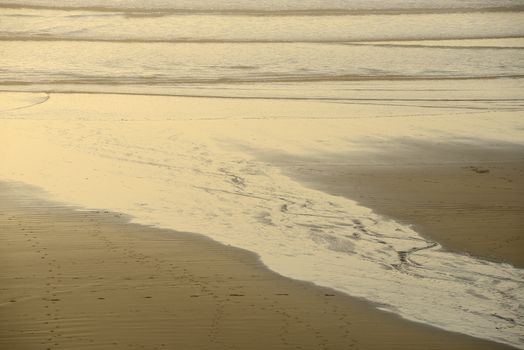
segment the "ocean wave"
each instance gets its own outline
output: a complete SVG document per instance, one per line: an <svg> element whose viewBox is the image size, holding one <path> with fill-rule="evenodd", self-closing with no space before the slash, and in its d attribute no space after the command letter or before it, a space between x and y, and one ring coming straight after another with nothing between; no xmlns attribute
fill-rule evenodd
<svg viewBox="0 0 524 350"><path fill-rule="evenodd" d="M207 85L210 89L241 84L296 84L336 82L360 82L375 81L392 82L429 80L436 81L515 79L523 77L524 51L520 48L510 49L490 48L458 49L427 46L419 47L377 45L293 43L150 43L55 41L3 41L2 45L9 54L0 58L0 82L1 86L38 84L51 86L68 85L105 86L106 88L128 86L172 89L180 86Z"/></svg>
<svg viewBox="0 0 524 350"><path fill-rule="evenodd" d="M348 1L338 0L316 1L315 0L257 1L238 0L234 1L176 1L156 0L145 2L130 2L116 0L104 1L96 1L68 0L59 2L42 0L3 0L0 4L0 8L72 11L107 12L114 12L125 13L131 16L147 16L197 14L256 16L320 16L351 15L398 14L447 13L481 12L522 11L524 7L520 1L512 0L472 0L459 2L447 0L437 2L426 0L411 1L399 0L382 1L374 0L369 1L357 0Z"/></svg>
<svg viewBox="0 0 524 350"><path fill-rule="evenodd" d="M121 43L159 43L172 44L189 43L212 44L258 44L277 44L288 43L293 44L298 43L336 45L337 44L344 45L388 47L447 49L472 49L515 50L524 49L524 42L520 45L483 45L480 41L474 44L468 43L461 45L438 45L434 44L428 45L424 42L433 41L461 41L503 39L524 39L522 35L506 36L501 36L493 35L488 37L484 36L459 36L442 38L438 37L421 40L418 36L408 37L379 37L371 39L346 39L332 40L298 39L225 39L181 38L166 39L160 38L106 38L100 37L78 36L33 35L29 36L0 32L0 41L24 41L73 42L98 42ZM401 43L406 41L406 45Z"/></svg>
<svg viewBox="0 0 524 350"><path fill-rule="evenodd" d="M517 12L524 11L524 5L479 7L419 8L390 8L368 9L343 9L331 8L279 10L263 9L201 9L179 8L149 8L117 7L89 6L62 6L28 5L5 4L0 3L0 8L13 9L48 10L71 11L80 11L124 14L130 17L153 17L175 15L209 15L242 16L268 16L272 17L277 16L355 16L378 15L399 15L422 14L444 14L467 13L504 12Z"/></svg>
<svg viewBox="0 0 524 350"><path fill-rule="evenodd" d="M373 41L444 40L502 38L517 38L524 37L524 28L518 24L524 22L524 12L493 12L444 14L440 13L411 15L389 14L377 14L372 17L358 15L322 16L296 16L292 17L272 16L253 17L247 16L232 16L177 14L159 17L131 16L120 13L103 13L72 10L66 13L62 11L22 10L7 9L0 12L0 34L3 40L63 40L122 42L160 42L169 43L192 42L228 42L251 43L287 42L336 43ZM444 20L447 26L441 26Z"/></svg>
<svg viewBox="0 0 524 350"><path fill-rule="evenodd" d="M358 75L343 74L339 75L276 76L241 77L237 78L230 77L202 78L189 77L185 78L170 78L121 76L116 77L84 76L79 79L73 75L66 78L53 80L31 76L26 79L12 80L4 79L0 84L5 86L16 85L36 84L55 85L73 84L88 85L156 85L165 86L181 84L187 85L196 84L204 84L208 85L221 84L262 83L336 82L380 81L411 81L452 80L472 80L505 79L509 78L516 79L524 78L524 74L499 74L470 76L466 75L462 76L458 75L407 75L388 75L382 74L372 75L368 74L364 75Z"/></svg>

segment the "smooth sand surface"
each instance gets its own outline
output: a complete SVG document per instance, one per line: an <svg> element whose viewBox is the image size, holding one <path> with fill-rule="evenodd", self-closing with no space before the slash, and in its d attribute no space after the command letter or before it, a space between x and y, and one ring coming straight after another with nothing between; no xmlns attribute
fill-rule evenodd
<svg viewBox="0 0 524 350"><path fill-rule="evenodd" d="M413 142L405 140L391 143L357 158L353 156L319 159L292 159L287 162L279 160L286 172L311 186L336 195L343 195L397 221L412 225L422 235L440 243L445 249L508 263L524 268L524 148L509 144L453 144Z"/></svg>
<svg viewBox="0 0 524 350"><path fill-rule="evenodd" d="M497 349L505 346L405 321L394 315L376 310L368 303L308 284L283 278L267 270L252 253L221 245L197 235L180 233L133 224L123 215L101 210L82 211L38 199L37 190L20 184L0 182L0 348L5 349L329 349Z"/></svg>

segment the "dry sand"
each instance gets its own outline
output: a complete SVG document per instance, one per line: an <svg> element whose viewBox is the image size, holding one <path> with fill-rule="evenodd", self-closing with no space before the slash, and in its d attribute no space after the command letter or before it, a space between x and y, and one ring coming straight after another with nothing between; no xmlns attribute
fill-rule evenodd
<svg viewBox="0 0 524 350"><path fill-rule="evenodd" d="M504 346L402 320L394 315L376 310L368 303L308 284L283 278L269 271L249 252L221 245L197 235L180 233L133 224L124 215L103 211L82 211L37 199L37 190L20 184L0 183L0 348L6 349L317 349L498 349Z"/></svg>
<svg viewBox="0 0 524 350"><path fill-rule="evenodd" d="M468 143L459 144L420 142L401 140L385 145L368 153L361 153L357 158L353 155L320 159L288 159L284 161L280 158L279 163L287 173L315 188L337 195L341 195L357 201L381 214L406 224L411 224L421 234L442 244L445 249L508 263L524 269L524 148L512 144Z"/></svg>

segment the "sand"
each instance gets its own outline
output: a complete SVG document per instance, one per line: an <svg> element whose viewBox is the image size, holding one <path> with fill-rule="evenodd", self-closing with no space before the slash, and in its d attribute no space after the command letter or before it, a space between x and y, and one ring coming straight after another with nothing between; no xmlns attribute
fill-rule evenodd
<svg viewBox="0 0 524 350"><path fill-rule="evenodd" d="M473 255L495 261L508 263L524 269L524 147L512 144L483 142L479 143L457 143L415 142L406 139L393 142L367 153L319 159L279 158L278 163L291 176L305 182L309 186L337 195L345 196L371 208L378 213L414 227L422 235L438 242L447 250Z"/></svg>
<svg viewBox="0 0 524 350"><path fill-rule="evenodd" d="M395 315L375 310L371 304L307 283L286 279L266 269L252 253L218 244L201 236L153 228L131 223L124 215L100 210L79 210L39 199L43 195L35 189L18 183L0 183L0 309L0 349L308 349L501 349L505 346L405 321Z"/></svg>

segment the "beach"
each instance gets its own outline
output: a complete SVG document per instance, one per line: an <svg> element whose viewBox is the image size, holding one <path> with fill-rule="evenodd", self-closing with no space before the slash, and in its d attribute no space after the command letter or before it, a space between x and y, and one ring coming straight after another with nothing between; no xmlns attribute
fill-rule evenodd
<svg viewBox="0 0 524 350"><path fill-rule="evenodd" d="M151 0L147 2L120 0L0 0L0 279L0 347L11 349L56 348L309 349L485 349L510 347L524 349L524 233L524 9L519 0L416 0L293 0L275 1Z"/></svg>
<svg viewBox="0 0 524 350"><path fill-rule="evenodd" d="M0 194L1 260L0 277L2 281L0 328L0 347L8 349L129 349L223 349L227 348L274 349L419 349L421 345L428 349L504 349L504 346L406 321L393 314L376 310L367 302L307 283L286 279L266 269L254 254L213 242L202 236L159 229L130 223L126 215L100 210L86 210L44 200L42 191L24 184L2 182Z"/></svg>
<svg viewBox="0 0 524 350"><path fill-rule="evenodd" d="M115 336L92 324L127 313L132 320L135 301L126 299L128 293L142 302L158 301L157 309L141 309L138 319L153 318L155 326L131 326L144 332L170 322L159 316L169 304L203 317L188 324L183 339L184 347L216 346L211 337L216 308L248 300L226 326L236 335L228 341L249 341L256 329L290 323L281 299L306 288L311 295L292 299L297 324L316 321L326 343L305 337L288 344L336 349L358 343L363 348L400 348L439 347L449 338L449 347L495 348L503 345L447 333L422 324L436 322L433 313L419 314L419 307L428 302L437 303L446 322L438 327L450 330L455 317L472 317L457 312L465 304L486 314L471 318L474 328L465 323L463 332L474 332L476 327L496 327L507 335L519 328L510 313L518 302L519 270L501 262L519 266L521 197L521 150L505 131L521 124L512 114L494 113L481 119L464 114L460 123L446 123L454 116L418 117L327 119L326 113L351 113L352 106L335 107L330 102L217 99L127 95L8 93L2 95L12 117L2 120L4 178L18 179L3 186L8 208L13 207L26 217L16 222L19 229L35 219L45 232L56 233L55 223L63 222L64 233L49 241L65 252L76 251L73 256L66 254L60 269L71 266L78 255L89 265L66 275L87 274L86 288L70 279L59 281L57 258L51 258L46 272L50 278L31 286L13 284L6 289L4 306L38 308L64 305L52 291L70 292L71 313L77 313L86 292L93 297L87 311L107 300L123 300L112 313L86 319L75 329L66 328L76 319L70 314L54 316L68 339L94 340L103 348ZM47 256L34 242L41 236L24 232L22 241L7 246L6 267L30 255L40 269ZM322 113L325 117L303 120L299 128L294 118L240 118L234 116L280 110L280 106L293 106L292 113ZM470 132L471 123L485 122L492 137L496 135L495 120L505 141L497 143L486 141L452 143ZM222 246L203 237L179 232L204 233L216 241L257 251L259 256ZM461 225L457 225L457 203L484 203L486 210L460 210ZM9 277L25 271L35 277L35 265L21 265L7 271ZM284 276L311 282L331 289L290 281L266 270L265 265ZM78 226L109 225L105 236ZM178 111L184 118L158 119L160 111ZM232 253L235 257L226 267L210 257L219 249L218 261ZM515 294L498 298L496 288L517 288ZM193 341L197 331L208 334L206 346ZM350 323L339 326L340 308L346 308ZM425 207L421 201L437 201L443 213ZM428 246L402 260L399 251ZM192 252L185 244L193 241L208 248ZM319 265L316 255L305 254L309 248L323 254L324 265ZM494 276L463 284L462 278L475 280L477 272ZM272 339L274 347L286 347L282 336ZM241 281L230 284L224 274L229 271ZM145 340L133 339L130 344L156 344L143 335ZM288 152L278 154L274 145L286 143ZM489 234L495 225L505 228L497 237ZM345 280L336 270L351 265ZM452 286L457 290L452 299L442 299ZM403 307L400 315L419 324L400 319L392 310ZM346 151L346 156L325 152L333 148ZM34 184L47 192L28 188L17 183ZM335 239L335 230L354 235ZM387 152L376 140L389 139ZM201 311L187 309L186 297ZM262 310L261 319L243 319ZM269 234L282 228L287 231L287 236ZM195 268L192 277L176 273ZM182 227L176 232L153 227ZM178 278L185 287L175 293ZM351 342L346 333L356 325ZM338 303L328 312L325 302ZM132 271L136 285L125 278ZM179 327L186 317L173 318ZM118 328L127 339L129 328ZM388 238L384 232L394 232L398 238ZM399 134L408 136L402 141L394 141ZM6 314L6 330L13 316ZM403 301L407 294L413 299L407 305ZM379 338L369 328L381 329ZM80 335L88 328L92 338ZM5 339L21 341L10 333ZM40 209L53 218L39 216ZM294 261L310 266L306 271ZM353 130L349 144L346 130ZM307 152L314 144L318 153ZM476 139L483 140L482 127ZM506 216L496 206L504 205ZM11 242L8 229L4 241ZM502 249L491 249L495 241ZM289 239L285 245L278 237ZM312 240L316 246L303 245ZM115 261L110 270L107 261Z"/></svg>
<svg viewBox="0 0 524 350"><path fill-rule="evenodd" d="M353 159L351 154L327 160L309 159L287 159L279 162L290 175L305 182L310 186L335 194L352 198L384 215L411 225L425 236L440 243L446 249L523 267L524 235L524 184L522 180L524 173L523 149L512 145L487 143L470 145L426 142L414 143L400 141L392 147L399 148L393 156L390 151L380 150L370 155L365 161Z"/></svg>

